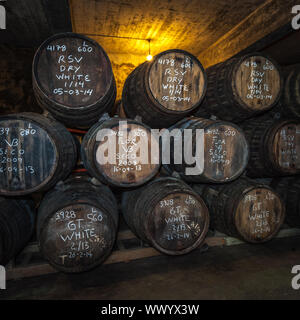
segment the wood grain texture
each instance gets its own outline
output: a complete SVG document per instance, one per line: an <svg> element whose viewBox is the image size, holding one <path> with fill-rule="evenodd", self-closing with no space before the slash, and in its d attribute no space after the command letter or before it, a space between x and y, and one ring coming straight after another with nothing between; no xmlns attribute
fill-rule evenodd
<svg viewBox="0 0 300 320"><path fill-rule="evenodd" d="M245 134L250 146L250 157L247 169L247 174L251 177L266 177L290 175L298 174L300 172L299 155L300 150L299 145L300 142L299 137L300 133L298 120L278 119L274 119L266 116L255 119L249 120L242 125L245 132Z"/></svg>
<svg viewBox="0 0 300 320"><path fill-rule="evenodd" d="M149 72L149 88L153 96L157 102L167 109L178 111L187 111L194 108L195 105L198 105L203 96L204 92L206 88L205 83L205 77L202 65L196 60L191 58L189 55L182 52L173 51L159 55L151 65Z"/></svg>
<svg viewBox="0 0 300 320"><path fill-rule="evenodd" d="M73 178L55 190L46 195L39 209L38 218L38 239L41 250L45 258L49 261L52 266L61 271L66 272L80 272L92 269L103 262L109 255L115 242L118 217L116 201L110 190L105 186L98 184L92 184L89 178L85 177Z"/></svg>
<svg viewBox="0 0 300 320"><path fill-rule="evenodd" d="M284 68L284 88L282 96L280 103L276 109L276 112L280 113L284 117L289 118L293 118L295 117L300 118L300 64L296 64L289 67Z"/></svg>
<svg viewBox="0 0 300 320"><path fill-rule="evenodd" d="M211 217L211 224L213 228L230 236L239 238L250 243L259 243L267 241L273 238L279 230L285 218L285 211L284 204L278 194L270 187L245 178L241 178L228 185L219 186L215 185L200 187L194 185L194 190L198 192L204 199L210 211Z"/></svg>
<svg viewBox="0 0 300 320"><path fill-rule="evenodd" d="M183 132L184 129L190 129L193 133L193 140L185 142L191 146L188 149L196 151L196 129L204 129L204 169L202 173L198 175L186 175L186 168L196 166L194 165L187 165L183 160L183 164L175 164L174 149L172 144L171 151L171 163L169 167L170 172L175 171L179 173L181 178L189 182L198 182L221 183L233 181L241 175L245 169L247 165L249 155L248 144L241 129L234 124L223 121L217 121L194 117L190 117L181 121L169 129L172 133L172 130L178 128Z"/></svg>
<svg viewBox="0 0 300 320"><path fill-rule="evenodd" d="M215 116L223 120L238 122L262 113L272 108L279 100L282 92L283 82L280 69L276 62L266 56L256 53L252 53L238 58L233 58L207 69L207 75L208 79L207 92L203 105L195 113L195 115L207 117L207 114Z"/></svg>
<svg viewBox="0 0 300 320"><path fill-rule="evenodd" d="M53 116L69 125L81 127L91 125L97 121L103 113L111 108L115 99L115 82L111 66L109 59L103 49L94 41L88 38L72 33L61 34L56 35L48 39L40 46L35 55L33 65L33 77L34 91L38 101L42 107L50 112Z"/></svg>
<svg viewBox="0 0 300 320"><path fill-rule="evenodd" d="M183 182L174 178L160 178L151 182L147 185L137 190L124 193L122 200L122 212L127 223L133 232L140 238L151 245L159 251L166 254L173 255L178 255L187 253L203 244L208 229L209 219L208 211L202 199L189 187Z"/></svg>
<svg viewBox="0 0 300 320"><path fill-rule="evenodd" d="M240 65L236 66L235 75L232 82L233 91L246 106L250 109L261 112L270 108L278 98L281 92L281 78L278 70L269 59L261 56L252 56L245 59Z"/></svg>
<svg viewBox="0 0 300 320"><path fill-rule="evenodd" d="M122 102L126 115L130 118L141 117L143 122L153 128L162 128L170 126L189 114L199 107L204 97L206 90L206 75L200 62L193 56L187 52L180 50L169 50L154 57L153 62L146 62L137 67L129 76L125 82L122 94Z"/></svg>
<svg viewBox="0 0 300 320"><path fill-rule="evenodd" d="M49 189L60 180L67 177L75 165L77 157L77 151L75 143L70 133L60 124L41 115L29 113L21 113L21 114L2 116L0 120L0 194L10 196L19 196Z"/></svg>
<svg viewBox="0 0 300 320"><path fill-rule="evenodd" d="M126 188L130 187L139 186L145 183L154 177L158 172L160 167L159 152L159 144L157 140L153 140L155 150L151 150L151 132L149 128L142 123L134 120L115 118L109 120L103 121L93 126L84 138L82 145L82 156L85 167L89 171L91 175L108 184L117 187L122 187ZM111 156L113 161L109 161L108 149L112 142L108 135L102 136L100 134L97 140L98 131L107 130L112 130L108 133L116 137L115 142L114 150ZM152 152L157 159L156 163L151 163L151 156ZM103 157L101 161L99 157Z"/></svg>

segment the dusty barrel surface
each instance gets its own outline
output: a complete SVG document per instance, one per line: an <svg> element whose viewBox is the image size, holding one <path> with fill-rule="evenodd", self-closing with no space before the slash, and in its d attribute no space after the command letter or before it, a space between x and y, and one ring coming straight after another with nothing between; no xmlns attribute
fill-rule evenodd
<svg viewBox="0 0 300 320"><path fill-rule="evenodd" d="M133 191L125 192L122 199L122 209L125 220L133 232L140 238L155 248L163 253L171 255L178 255L187 253L199 246L203 244L209 225L209 216L207 208L202 199L187 185L183 181L173 178L160 178L151 182L147 185Z"/></svg>
<svg viewBox="0 0 300 320"><path fill-rule="evenodd" d="M33 205L30 201L23 200L9 199L0 197L0 259L0 265L4 265L9 262L12 258L18 254L21 249L25 246L30 239L33 233L35 216L34 212Z"/></svg>
<svg viewBox="0 0 300 320"><path fill-rule="evenodd" d="M80 272L92 269L103 262L109 255L113 247L116 236L118 220L118 214L116 200L108 187L91 181L83 177L77 177L69 180L63 185L47 194L42 202L38 212L37 234L40 248L43 255L49 262L53 266L57 269L64 272Z"/></svg>
<svg viewBox="0 0 300 320"><path fill-rule="evenodd" d="M169 50L156 55L152 62L145 62L138 67L130 74L125 83L122 95L122 101L125 113L130 118L134 119L137 115L142 117L142 121L153 128L161 128L170 126L195 110L201 103L204 97L206 90L206 74L200 62L193 56L187 52L182 50Z"/></svg>
<svg viewBox="0 0 300 320"><path fill-rule="evenodd" d="M202 187L194 184L194 190L202 196L206 203L209 209L211 217L211 227L230 236L239 238L250 243L259 243L267 241L273 238L279 230L285 218L285 209L284 204L278 193L268 186L248 179L242 178L232 183L224 185L214 185Z"/></svg>
<svg viewBox="0 0 300 320"><path fill-rule="evenodd" d="M50 112L55 118L69 126L74 127L89 127L99 120L102 114L109 111L113 106L116 95L116 90L115 81L110 61L107 55L101 46L93 40L81 35L73 33L64 33L55 35L46 40L39 48L35 55L33 63L33 86L35 95L41 107Z"/></svg>
<svg viewBox="0 0 300 320"><path fill-rule="evenodd" d="M276 108L276 112L277 112L282 116L288 118L296 118L294 117L300 118L300 64L290 66L283 69L284 83L283 93L280 102Z"/></svg>
<svg viewBox="0 0 300 320"><path fill-rule="evenodd" d="M283 177L281 178L277 178L272 180L271 187L273 188L279 193L284 200L286 207L286 222L292 227L300 227L300 181L299 177Z"/></svg>
<svg viewBox="0 0 300 320"><path fill-rule="evenodd" d="M43 191L48 189L55 185L58 181L65 179L70 173L76 162L77 154L76 146L73 138L64 126L56 121L38 114L29 113L0 116L0 194L8 196L19 196L39 191Z"/></svg>
<svg viewBox="0 0 300 320"><path fill-rule="evenodd" d="M231 181L239 177L243 172L247 166L249 154L249 147L243 132L237 125L227 122L210 120L202 118L191 117L182 120L168 130L172 133L173 129L180 129L179 133L174 133L174 139L171 145L171 164L167 166L170 172L175 171L179 173L182 179L191 182L199 182L222 183ZM199 163L202 155L204 159L202 173L196 174L197 172L191 174L187 172L187 168L194 168L196 164L187 164L186 155L182 154L182 164L176 164L178 156L177 153L176 141L178 141L178 147L183 140L183 146L182 151L189 150L190 154L193 150L193 156L198 153L196 149L202 148L203 152L197 156ZM183 138L186 134L185 129L190 129L192 133L191 138ZM204 129L204 134L203 139L196 134L198 129Z"/></svg>
<svg viewBox="0 0 300 320"><path fill-rule="evenodd" d="M149 127L138 121L128 119L113 118L101 121L92 127L85 136L82 143L81 153L84 165L91 175L104 182L116 187L133 187L141 185L153 178L158 172L160 167L159 150L159 144L158 139L151 139L151 132ZM108 148L113 147L111 154L114 162L109 160L109 152ZM152 154L157 161L151 161Z"/></svg>
<svg viewBox="0 0 300 320"><path fill-rule="evenodd" d="M201 117L207 116L207 114L214 115L223 120L234 121L240 121L271 109L279 101L282 91L283 83L281 73L278 66L275 61L259 53L253 53L237 58L233 58L211 67L206 70L208 82L206 96L203 103L203 108L198 109L195 115ZM207 113L202 113L205 109Z"/></svg>
<svg viewBox="0 0 300 320"><path fill-rule="evenodd" d="M282 120L263 118L259 119L251 119L242 124L245 134L250 146L250 157L247 169L247 175L251 177L267 177L300 174L300 121L296 119L294 120Z"/></svg>

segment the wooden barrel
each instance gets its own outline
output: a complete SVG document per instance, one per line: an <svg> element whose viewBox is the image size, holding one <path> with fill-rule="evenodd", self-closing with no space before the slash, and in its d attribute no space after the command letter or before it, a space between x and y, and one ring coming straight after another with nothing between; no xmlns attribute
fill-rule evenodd
<svg viewBox="0 0 300 320"><path fill-rule="evenodd" d="M125 220L133 232L141 239L163 253L171 255L179 255L187 253L203 244L209 225L209 216L207 208L202 199L187 185L182 181L178 179L168 177L166 178L159 178L136 190L123 193L122 204L122 209Z"/></svg>
<svg viewBox="0 0 300 320"><path fill-rule="evenodd" d="M300 173L300 121L296 119L285 120L281 119L273 119L262 117L261 118L251 119L241 125L244 130L245 134L250 146L250 157L247 169L247 175L251 177L266 177L292 175Z"/></svg>
<svg viewBox="0 0 300 320"><path fill-rule="evenodd" d="M137 115L142 117L142 121L151 127L156 128L161 128L168 127L194 111L201 103L204 97L206 90L206 74L201 64L196 57L185 51L181 50L169 50L156 55L151 62L146 62L137 67L129 76L124 85L122 96L122 100L125 112L128 117L134 119Z"/></svg>
<svg viewBox="0 0 300 320"><path fill-rule="evenodd" d="M101 46L93 40L81 35L73 33L64 33L55 35L46 40L38 49L35 55L33 63L33 86L35 95L41 107L47 110L58 120L71 127L89 127L98 121L102 114L109 111L113 106L116 96L116 88L115 81L110 61L107 55Z"/></svg>
<svg viewBox="0 0 300 320"><path fill-rule="evenodd" d="M206 117L207 113L214 115L223 120L234 121L240 121L271 109L279 101L282 91L283 83L281 73L276 62L261 53L252 53L237 58L233 58L218 64L207 69L207 79L208 79L206 96L202 106L194 115L201 117Z"/></svg>
<svg viewBox="0 0 300 320"><path fill-rule="evenodd" d="M134 120L117 118L111 118L109 119L100 121L91 128L83 139L81 152L83 161L85 167L92 176L107 184L117 187L136 187L145 183L154 177L158 172L160 167L159 150L159 142L152 138L154 150L151 149L151 132L149 127L140 122ZM108 152L108 148L114 143L115 140L115 146L112 152L114 163L108 159L102 159L106 161L98 161L101 154L105 156ZM152 155L157 159L156 163L151 161Z"/></svg>
<svg viewBox="0 0 300 320"><path fill-rule="evenodd" d="M87 271L102 263L108 256L111 252L116 238L118 219L118 214L116 200L109 188L101 184L86 177L72 177L70 180L58 186L46 195L41 204L38 212L37 233L39 245L42 253L52 266L61 271L70 273Z"/></svg>
<svg viewBox="0 0 300 320"><path fill-rule="evenodd" d="M289 66L283 68L284 86L282 95L279 103L272 110L271 116L275 118L300 118L300 64Z"/></svg>
<svg viewBox="0 0 300 320"><path fill-rule="evenodd" d="M241 178L229 184L219 185L212 185L202 186L194 185L194 190L202 196L208 206L211 216L211 224L212 228L233 237L235 237L251 243L259 243L267 241L273 238L279 230L284 220L285 214L284 204L278 194L271 188L267 185L256 182L245 178Z"/></svg>
<svg viewBox="0 0 300 320"><path fill-rule="evenodd" d="M34 228L34 220L35 216L34 212L33 205L30 201L11 199L0 197L0 261L0 265L4 265L8 263L12 258L16 256L19 252L27 243L30 239L32 235Z"/></svg>
<svg viewBox="0 0 300 320"><path fill-rule="evenodd" d="M174 171L178 172L181 178L189 182L199 182L220 183L229 182L239 177L243 172L247 166L249 154L248 148L248 144L242 130L235 124L223 121L217 121L194 117L190 117L182 120L168 130L172 132L173 129L180 129L179 137L184 137L184 130L188 129L192 130L192 139L184 140L182 151L189 150L195 154L196 144L199 144L198 148L203 147L204 164L204 168L202 173L195 175L191 175L187 174L186 169L191 167L195 167L195 163L191 165L186 163L184 154L182 157L182 164L176 164L177 153L174 155L174 143L177 133L171 145L171 153L170 165L165 166L171 174ZM204 129L204 145L196 140L196 129ZM164 150L164 145L161 149Z"/></svg>
<svg viewBox="0 0 300 320"><path fill-rule="evenodd" d="M291 227L295 227L300 228L300 180L298 176L295 177L285 177L273 179L271 186L273 188L280 194L285 203L286 207L286 221Z"/></svg>
<svg viewBox="0 0 300 320"><path fill-rule="evenodd" d="M76 145L72 136L63 125L53 120L38 114L28 113L21 113L19 114L9 115L0 117L0 194L8 196L19 196L32 193L38 191L44 191L54 186L57 182L66 178L70 173L76 163L77 155Z"/></svg>

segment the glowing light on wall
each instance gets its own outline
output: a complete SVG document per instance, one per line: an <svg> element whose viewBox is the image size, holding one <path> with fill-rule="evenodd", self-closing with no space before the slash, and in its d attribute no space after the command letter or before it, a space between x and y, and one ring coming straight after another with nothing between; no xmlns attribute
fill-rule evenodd
<svg viewBox="0 0 300 320"><path fill-rule="evenodd" d="M151 54L151 49L150 44L151 40L149 38L148 40L149 48L148 52L148 56L145 58L149 61L150 61L154 58L153 57Z"/></svg>

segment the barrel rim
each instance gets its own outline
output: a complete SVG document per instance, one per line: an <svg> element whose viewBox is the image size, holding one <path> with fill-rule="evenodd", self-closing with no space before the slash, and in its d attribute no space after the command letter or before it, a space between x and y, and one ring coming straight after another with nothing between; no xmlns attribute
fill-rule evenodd
<svg viewBox="0 0 300 320"><path fill-rule="evenodd" d="M232 207L233 208L232 212L234 224L234 227L241 238L246 241L255 244L263 243L268 241L270 240L277 234L281 227L285 219L286 212L284 203L283 202L282 198L277 191L270 187L270 186L259 183L258 184L249 186L249 187L243 190L235 200ZM279 200L281 208L281 215L280 224L279 222L273 232L268 235L267 237L261 240L255 240L250 238L246 235L244 233L242 229L241 231L236 222L237 216L237 209L240 203L247 193L248 193L255 189L266 189L272 192L276 195Z"/></svg>
<svg viewBox="0 0 300 320"><path fill-rule="evenodd" d="M155 165L155 168L150 175L143 179L142 181L133 183L127 182L129 183L119 183L121 182L116 183L116 181L112 179L103 172L99 170L99 165L95 159L96 147L97 144L95 140L98 130L103 125L108 124L110 129L118 126L120 121L127 121L128 124L135 124L140 126L146 129L151 134L151 128L147 125L143 123L133 119L114 117L103 122L99 122L94 125L90 130L94 130L89 138L91 142L92 146L92 150L91 152L93 156L93 161L88 160L87 159L88 163L92 163L92 167L95 167L97 175L96 177L97 179L104 178L107 183L112 186L117 187L126 188L137 187L143 185L155 177L159 171L161 166L161 158L159 159L160 163ZM93 177L95 175L91 172L90 172ZM84 146L82 144L82 151ZM108 123L111 122L111 125ZM85 169L89 170L88 168ZM159 146L159 140L158 143Z"/></svg>
<svg viewBox="0 0 300 320"><path fill-rule="evenodd" d="M149 226L153 216L153 212L154 208L152 208L148 215L145 216L144 225L145 235L148 240L154 248L163 253L170 255L180 255L188 253L199 247L203 245L209 228L210 219L209 210L203 199L193 190L188 190L181 191L176 189L175 191L171 190L167 192L160 196L158 201L166 197L171 194L180 192L184 193L189 194L196 198L202 206L204 218L204 226L202 230L201 234L194 243L190 246L186 248L179 250L169 250L164 248L155 241L154 240L149 230ZM182 181L180 179L172 178L178 181ZM183 183L189 188L190 188L184 181ZM161 177L161 182L165 177ZM152 182L159 181L156 180Z"/></svg>
<svg viewBox="0 0 300 320"><path fill-rule="evenodd" d="M67 273L76 273L88 271L93 269L98 266L102 264L110 254L113 248L116 238L117 226L113 218L109 212L104 208L100 208L98 202L96 207L91 200L90 202L89 199L85 199L85 201L81 202L80 199L75 200L67 199L63 206L57 206L57 208L50 213L48 213L46 217L42 222L37 233L37 237L39 249L43 256L49 263L51 265L58 270ZM45 226L49 225L49 220L54 216L56 212L61 210L66 207L75 204L84 205L88 205L94 207L103 213L105 213L108 219L106 220L111 224L109 225L113 228L112 232L114 240L111 246L106 254L97 261L88 266L77 266L69 268L56 263L50 260L44 252L40 239L43 232L47 229Z"/></svg>
<svg viewBox="0 0 300 320"><path fill-rule="evenodd" d="M54 148L55 154L55 158L54 165L51 170L51 174L44 181L38 185L36 187L24 190L16 191L8 191L2 192L0 188L0 195L5 196L21 196L30 194L41 190L52 180L56 173L58 168L58 163L60 158L58 149L53 138L53 137L47 128L43 124L39 122L35 119L33 119L29 116L33 113L29 113L23 112L25 113L19 113L0 116L0 121L4 118L16 118L16 120L22 120L23 117L26 121L36 122L35 123L40 127L47 133L50 140ZM49 126L51 126L51 123L50 123L48 118L40 114L34 114L35 117L40 117L44 120L48 122Z"/></svg>
<svg viewBox="0 0 300 320"><path fill-rule="evenodd" d="M249 107L241 98L236 89L236 86L234 85L234 81L228 81L228 86L229 86L231 90L229 91L233 97L233 98L237 100L240 105L246 110L252 113L252 114L256 114L265 112L273 108L279 101L282 95L283 89L284 80L283 80L281 68L277 62L267 54L255 51L256 52L249 53L232 59L237 59L237 62L233 67L230 74L232 80L235 75L238 69L245 59L246 59L253 56L261 56L270 61L276 68L278 72L280 80L280 87L276 98L273 103L266 107L262 110L255 110Z"/></svg>
<svg viewBox="0 0 300 320"><path fill-rule="evenodd" d="M221 184L224 183L231 182L235 180L243 174L247 167L250 157L250 145L246 137L243 129L235 123L228 121L219 119L217 120L208 119L192 115L181 120L177 123L169 128L169 130L176 128L183 129L187 127L182 128L182 125L187 125L190 120L194 124L200 121L206 121L207 123L203 128L205 131L212 126L219 124L226 125L235 128L243 139L244 140L245 150L243 151L247 151L246 157L243 162L244 163L239 169L239 170L234 173L231 178L220 180L222 181L207 176L205 173L205 165L203 172L199 175L193 177L198 177L197 181L190 175L186 176L183 172L178 172L183 180L198 183L202 180L203 182L208 180L211 183ZM166 167L168 172L172 171L171 168Z"/></svg>
<svg viewBox="0 0 300 320"><path fill-rule="evenodd" d="M291 169L286 169L278 165L279 164L275 161L274 152L274 140L275 136L281 129L283 127L290 124L300 125L300 119L294 119L290 118L288 119L279 119L276 121L274 123L267 131L265 137L263 146L260 150L262 159L264 159L265 154L264 150L268 150L271 152L268 152L269 156L268 155L269 160L274 168L280 175L284 175L286 174L290 176L291 175L299 174L300 172L300 168L296 169L295 168L295 172L291 172Z"/></svg>
<svg viewBox="0 0 300 320"><path fill-rule="evenodd" d="M110 83L107 90L103 96L95 102L91 104L83 106L71 107L73 106L68 106L54 100L56 107L60 108L63 110L71 110L78 111L83 110L90 109L98 105L108 93L113 86L115 81L113 72L111 62L106 52L100 44L94 40L82 34L71 32L66 32L62 33L58 33L48 38L42 42L36 51L33 60L32 66L32 70L33 86L37 88L42 96L48 101L52 102L53 100L49 98L49 94L42 88L41 84L37 76L37 67L42 50L47 46L47 44L57 39L67 37L80 38L90 42L101 50L107 61L107 65L110 69L111 73L111 78ZM35 91L34 89L34 94L36 94Z"/></svg>
<svg viewBox="0 0 300 320"><path fill-rule="evenodd" d="M144 62L148 64L147 65L144 78L144 86L146 89L147 94L151 101L155 106L157 108L167 113L180 115L187 114L191 113L192 112L200 106L203 101L206 94L207 88L207 75L205 70L199 59L192 54L184 50L180 49L169 49L167 50L162 52L153 57L153 61L148 62ZM197 63L201 70L204 78L204 83L202 95L198 102L190 108L186 110L181 111L177 110L171 110L160 104L154 96L150 87L149 81L149 77L152 67L157 60L163 55L168 53L172 53L173 52L181 53L189 56Z"/></svg>

